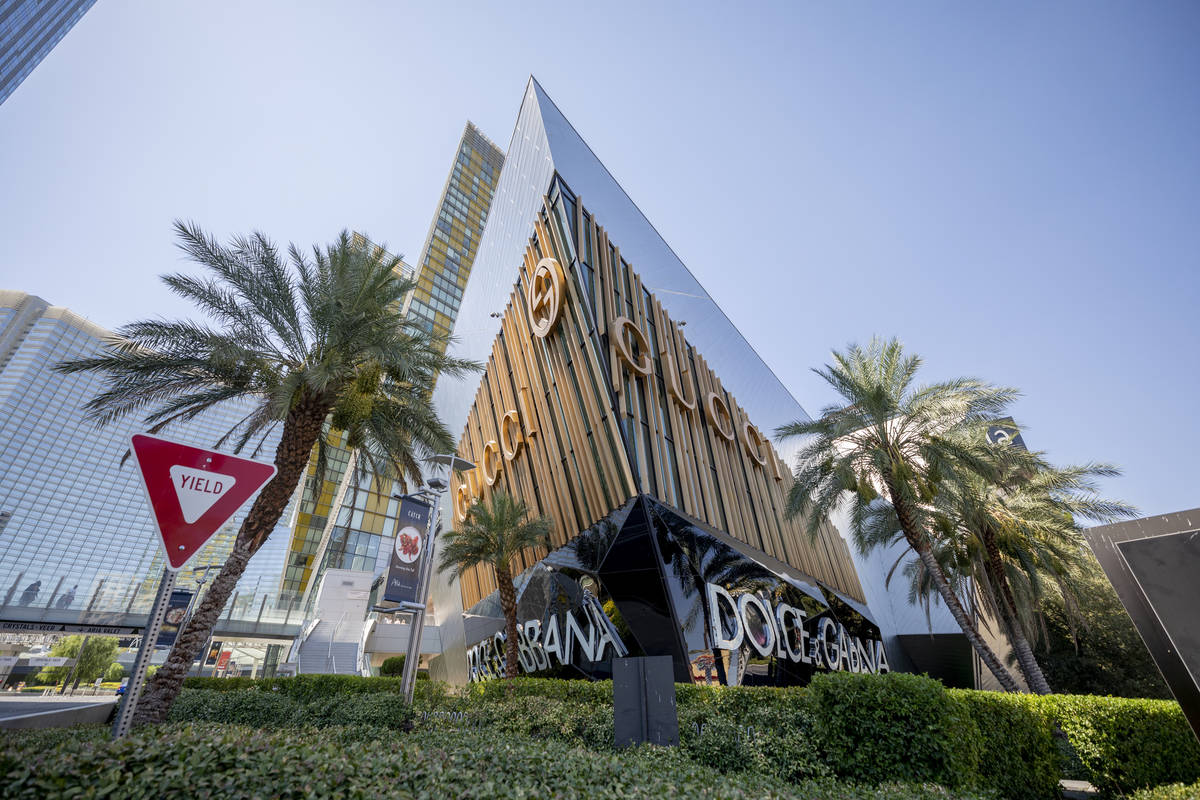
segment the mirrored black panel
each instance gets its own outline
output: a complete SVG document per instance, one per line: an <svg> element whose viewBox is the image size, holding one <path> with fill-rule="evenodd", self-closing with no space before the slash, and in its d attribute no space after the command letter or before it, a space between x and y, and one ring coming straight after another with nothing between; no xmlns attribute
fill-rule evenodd
<svg viewBox="0 0 1200 800"><path fill-rule="evenodd" d="M795 685L807 683L816 671L889 672L878 628L860 603L649 496L636 496L571 542L550 554L519 578L518 612L522 671L535 674L579 675L597 679L612 676L611 658L625 654L668 655L673 660L676 681L736 685ZM472 648L469 658L473 680L502 674L504 636L502 631ZM500 615L495 593L469 613Z"/></svg>

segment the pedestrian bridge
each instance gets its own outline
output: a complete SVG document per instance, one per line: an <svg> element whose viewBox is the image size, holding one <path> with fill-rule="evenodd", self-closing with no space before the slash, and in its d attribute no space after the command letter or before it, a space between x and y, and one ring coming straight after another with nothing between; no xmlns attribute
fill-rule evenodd
<svg viewBox="0 0 1200 800"><path fill-rule="evenodd" d="M0 607L0 633L76 633L125 637L140 636L148 621L148 611L60 609L11 604ZM216 623L213 634L216 638L245 638L290 641L299 635L303 626L304 618L297 602L283 608L269 607L265 596L259 606L247 608L231 602Z"/></svg>

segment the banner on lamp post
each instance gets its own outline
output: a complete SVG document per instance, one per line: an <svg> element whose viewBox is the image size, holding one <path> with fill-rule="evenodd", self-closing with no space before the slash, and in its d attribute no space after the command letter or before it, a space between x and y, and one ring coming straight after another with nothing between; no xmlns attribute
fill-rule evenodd
<svg viewBox="0 0 1200 800"><path fill-rule="evenodd" d="M181 626L185 619L194 593L189 590L172 590L165 615L155 647L168 648L174 645Z"/></svg>
<svg viewBox="0 0 1200 800"><path fill-rule="evenodd" d="M392 551L387 581L383 597L385 601L417 603L423 602L423 598L418 598L421 563L423 559L432 507L427 504L405 496L401 502L398 516L396 537Z"/></svg>

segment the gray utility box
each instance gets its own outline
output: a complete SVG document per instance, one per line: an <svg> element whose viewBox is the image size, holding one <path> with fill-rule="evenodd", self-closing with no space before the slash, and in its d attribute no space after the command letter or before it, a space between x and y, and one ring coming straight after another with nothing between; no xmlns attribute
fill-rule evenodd
<svg viewBox="0 0 1200 800"><path fill-rule="evenodd" d="M621 747L644 743L672 746L679 744L678 722L675 693L673 660L671 655L614 659L613 685L615 745Z"/></svg>

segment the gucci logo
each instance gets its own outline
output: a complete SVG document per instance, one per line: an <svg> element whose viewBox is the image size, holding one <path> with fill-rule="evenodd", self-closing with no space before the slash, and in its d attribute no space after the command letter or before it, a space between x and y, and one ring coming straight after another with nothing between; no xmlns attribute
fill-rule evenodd
<svg viewBox="0 0 1200 800"><path fill-rule="evenodd" d="M565 276L559 262L551 257L545 257L537 264L532 277L528 293L528 304L532 330L537 337L545 338L555 326L562 312L565 289Z"/></svg>

